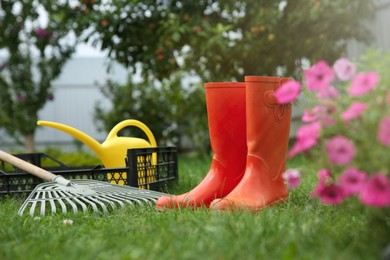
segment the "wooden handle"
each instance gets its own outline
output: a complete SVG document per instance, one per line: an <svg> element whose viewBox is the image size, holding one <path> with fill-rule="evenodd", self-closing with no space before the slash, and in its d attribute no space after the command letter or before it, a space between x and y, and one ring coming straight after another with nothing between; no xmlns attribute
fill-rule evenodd
<svg viewBox="0 0 390 260"><path fill-rule="evenodd" d="M54 181L54 180L57 176L52 173L45 170L30 163L16 157L12 155L1 150L0 151L0 159L16 167L36 176L46 181Z"/></svg>

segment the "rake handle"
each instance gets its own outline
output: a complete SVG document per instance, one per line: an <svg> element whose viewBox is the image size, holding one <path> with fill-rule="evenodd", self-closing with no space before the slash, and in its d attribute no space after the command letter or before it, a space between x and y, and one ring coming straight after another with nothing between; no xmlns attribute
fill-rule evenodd
<svg viewBox="0 0 390 260"><path fill-rule="evenodd" d="M0 159L14 166L40 178L46 181L54 181L57 176L57 175L54 174L43 169L12 155L1 150L0 151Z"/></svg>

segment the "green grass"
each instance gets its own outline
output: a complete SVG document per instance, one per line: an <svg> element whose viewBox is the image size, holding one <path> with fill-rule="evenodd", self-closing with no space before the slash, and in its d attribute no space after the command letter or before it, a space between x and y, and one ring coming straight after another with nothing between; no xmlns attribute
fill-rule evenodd
<svg viewBox="0 0 390 260"><path fill-rule="evenodd" d="M17 199L8 199L0 201L0 259L380 259L384 249L390 241L390 219L382 216L380 211L365 208L354 202L337 206L325 206L310 198L309 193L315 183L315 172L310 176L305 176L300 187L290 193L290 200L286 203L265 209L256 214L248 212L210 212L206 209L193 210L187 209L158 212L152 208L125 207L105 216L83 215L62 215L46 216L39 219L26 216L20 217L16 214L23 200ZM179 162L180 182L169 191L176 193L183 192L196 185L208 170L210 162L210 158L188 158L180 157ZM313 163L301 158L289 162L289 167L313 167ZM73 219L73 225L66 225L62 222L66 219Z"/></svg>

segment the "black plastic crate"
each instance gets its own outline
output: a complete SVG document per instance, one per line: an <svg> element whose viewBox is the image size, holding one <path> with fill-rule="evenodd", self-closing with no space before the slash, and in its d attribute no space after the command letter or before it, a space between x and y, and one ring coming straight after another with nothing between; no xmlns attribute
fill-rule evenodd
<svg viewBox="0 0 390 260"><path fill-rule="evenodd" d="M105 181L116 184L127 185L140 188L160 191L170 183L178 179L177 149L174 147L155 147L157 148L134 149L129 149L127 155L127 167L121 168L103 168L102 166L90 167L70 167L50 156L42 153L36 154L20 154L15 156L20 158L52 172L57 175L60 175L67 179L87 179ZM27 196L38 184L44 181L30 174L13 167L6 163L0 160L0 197L6 195L15 196ZM47 160L50 161L46 167L42 162Z"/></svg>
<svg viewBox="0 0 390 260"><path fill-rule="evenodd" d="M178 179L177 149L174 147L168 147L164 148L156 148L134 149L129 149L127 153L127 162L128 168L133 170L130 172L136 172L139 174L131 174L127 180L130 186L154 190L160 190L170 182Z"/></svg>
<svg viewBox="0 0 390 260"><path fill-rule="evenodd" d="M43 153L27 153L23 154L14 154L14 156L42 168L49 170L59 170L72 168L74 167L70 167L62 162L47 154ZM21 170L1 160L0 161L0 171L10 173L17 173L21 172Z"/></svg>

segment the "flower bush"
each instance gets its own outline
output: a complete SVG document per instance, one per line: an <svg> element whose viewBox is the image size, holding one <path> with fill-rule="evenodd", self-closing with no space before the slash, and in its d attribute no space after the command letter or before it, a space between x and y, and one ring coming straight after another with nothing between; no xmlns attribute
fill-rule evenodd
<svg viewBox="0 0 390 260"><path fill-rule="evenodd" d="M378 207L390 207L390 79L388 71L390 67L390 58L377 52L371 52L355 64L345 58L338 59L331 67L326 61L319 61L303 73L303 84L297 81L281 88L286 90L276 93L281 96L276 98L282 103L296 99L298 94L292 96L291 93L298 93L302 84L301 94L306 108L301 119L302 124L297 131L296 139L288 154L290 158L302 153L318 162L318 182L311 195L320 199L323 204L340 204L351 197L356 197L363 205ZM296 187L299 179L299 174L296 169L289 169L283 174L283 178L288 182L290 188Z"/></svg>

